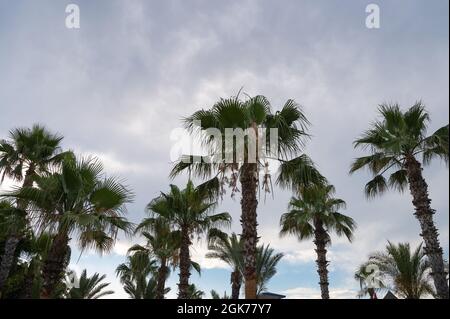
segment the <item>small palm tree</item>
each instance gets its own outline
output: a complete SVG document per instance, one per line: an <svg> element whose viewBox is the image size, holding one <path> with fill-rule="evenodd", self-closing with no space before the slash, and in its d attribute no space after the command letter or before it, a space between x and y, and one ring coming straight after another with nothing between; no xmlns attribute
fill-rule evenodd
<svg viewBox="0 0 450 319"><path fill-rule="evenodd" d="M258 247L257 252L257 293L258 295L267 290L267 285L270 279L275 275L277 271L276 267L280 260L282 259L283 255L282 253L277 253L268 245L263 245Z"/></svg>
<svg viewBox="0 0 450 319"><path fill-rule="evenodd" d="M196 284L190 284L187 291L187 299L201 299L204 297L205 293L197 288L195 285Z"/></svg>
<svg viewBox="0 0 450 319"><path fill-rule="evenodd" d="M27 267L25 275L25 280L22 298L27 299L33 298L34 299L39 298L42 287L42 269L51 247L54 236L46 232L36 234L32 232L25 239L21 253L23 259L27 261ZM58 293L55 297L59 297Z"/></svg>
<svg viewBox="0 0 450 319"><path fill-rule="evenodd" d="M165 283L170 273L170 267L174 267L178 265L179 249L181 242L181 232L172 230L169 223L163 219L155 219L149 218L142 221L136 229L136 232L141 234L147 241L146 246L136 245L130 248L130 251L141 251L155 257L158 261L159 265L157 277L157 286L156 299L164 299Z"/></svg>
<svg viewBox="0 0 450 319"><path fill-rule="evenodd" d="M241 239L234 233L230 236L223 232L219 231L220 232L209 232L209 242L208 249L211 251L206 254L206 258L215 258L221 260L229 265L233 269L230 280L232 287L231 299L239 299L240 290L242 283L242 274L241 270L243 269L243 244Z"/></svg>
<svg viewBox="0 0 450 319"><path fill-rule="evenodd" d="M61 171L34 178L36 186L20 188L6 195L29 203L32 218L36 219L36 227L41 231L50 231L54 236L51 247L43 267L43 286L42 297L47 298L51 296L64 274L66 261L69 250L69 243L73 235L77 236L77 242L82 250L92 248L96 249L100 253L109 251L113 247L118 231L131 232L131 225L124 217L126 203L130 202L132 198L130 191L128 190L114 178L103 178L103 166L97 159L85 159L78 161L73 158L67 158L62 164Z"/></svg>
<svg viewBox="0 0 450 319"><path fill-rule="evenodd" d="M230 298L232 297L228 296L226 292L225 291L223 297L220 296L215 290L211 290L211 299L236 299L234 298Z"/></svg>
<svg viewBox="0 0 450 319"><path fill-rule="evenodd" d="M116 273L124 287L125 292L133 299L156 299L156 280L154 279L157 269L157 261L152 259L148 253L143 251L128 251L127 262L119 265L116 269Z"/></svg>
<svg viewBox="0 0 450 319"><path fill-rule="evenodd" d="M296 187L313 183L323 183L324 179L317 171L308 156L301 154L305 141L308 137L306 130L309 123L298 104L292 100L288 100L280 111L272 112L270 102L263 96L258 96L242 100L238 96L227 99L222 99L209 109L197 111L192 115L185 119L185 126L206 150L207 156L196 156L192 154L183 156L173 169L171 173L171 178L186 170L201 178L208 178L213 177L216 186L215 193L224 194L223 185L228 183L232 190L232 196L239 190L238 183L240 183L242 192L241 209L242 239L244 243L245 285L245 295L247 299L255 299L257 291L256 259L258 238L257 231L258 184L267 192L271 191L272 183L269 168L269 161L274 161L281 164L278 174L277 183L283 187ZM226 135L231 130L243 132L247 137L243 143L242 148L233 142L231 149L227 149ZM198 134L200 130L214 129L220 133L220 137L209 134ZM275 129L278 134L272 141L270 135Z"/></svg>
<svg viewBox="0 0 450 319"><path fill-rule="evenodd" d="M378 252L370 255L368 261L360 267L365 269L371 267L378 270L379 280L387 286L389 281L393 286L393 290L401 297L409 299L419 299L428 295L434 295L434 290L431 284L430 277L431 268L421 244L412 252L409 243L401 243L397 245L388 242L385 252Z"/></svg>
<svg viewBox="0 0 450 319"><path fill-rule="evenodd" d="M192 266L190 255L191 237L194 235L200 235L209 231L214 228L218 227L229 226L231 222L231 216L227 213L211 214L217 203L211 200L208 193L205 188L200 186L197 189L190 180L185 189L181 190L175 185L170 186L170 193L162 193L149 204L147 208L150 215L149 223L152 219L164 219L176 230L180 232L181 236L181 241L179 255L180 278L179 285L179 293L178 298L183 299L189 298L188 290L189 286L190 269Z"/></svg>
<svg viewBox="0 0 450 319"><path fill-rule="evenodd" d="M321 294L323 299L329 299L329 292L328 271L327 267L329 263L326 258L327 250L327 246L331 245L330 232L334 231L339 236L345 236L351 242L355 225L353 219L338 212L340 209L345 208L345 203L342 199L338 199L333 197L335 190L333 186L329 185L327 186L314 186L305 188L299 192L299 198L293 197L290 202L289 207L289 212L282 215L280 223L281 227L280 236L291 235L297 236L298 240L305 240L313 238L316 246L318 272L320 279Z"/></svg>
<svg viewBox="0 0 450 319"><path fill-rule="evenodd" d="M372 266L364 264L365 265L361 265L355 273L354 278L359 282L360 286L360 290L357 296L361 298L369 294L370 299L374 300L378 298L377 292L386 288L383 282L376 277L377 274L376 269Z"/></svg>
<svg viewBox="0 0 450 319"><path fill-rule="evenodd" d="M111 284L109 283L101 283L106 278L106 274L101 276L96 272L92 277L87 277L87 271L83 270L78 283L78 287L72 287L68 292L67 298L72 299L97 299L114 293L113 291L107 290L103 290Z"/></svg>
<svg viewBox="0 0 450 319"><path fill-rule="evenodd" d="M4 181L5 176L21 183L23 187L31 187L34 179L37 175L48 171L56 165L58 165L67 154L61 151L60 144L63 138L62 136L50 132L44 127L39 125L35 125L30 128L16 128L10 132L9 140L0 140L0 184ZM8 237L5 243L4 256L1 260L0 269L0 292L8 276L12 265L11 265L16 248L23 236L24 228L20 229L16 228L15 232L10 232ZM17 201L17 208L21 210L26 210L26 201Z"/></svg>
<svg viewBox="0 0 450 319"><path fill-rule="evenodd" d="M434 211L430 205L431 201L428 192L428 186L422 174L422 165L427 165L435 158L439 158L448 163L449 153L449 126L447 125L439 129L431 135L427 137L427 128L430 118L423 104L419 102L404 113L398 105L381 105L379 109L381 116L363 136L355 141L354 145L369 151L370 155L356 159L352 165L350 173L367 167L374 177L365 187L365 192L369 198L386 191L390 188L403 192L408 186L412 196L412 201L415 208L415 215L419 222L422 230L421 234L425 244L425 251L431 264L435 287L439 298L448 299L449 295L449 288L444 267L443 251L438 238L438 231L433 220ZM422 164L419 158L420 154L422 158ZM389 173L389 179L384 178Z"/></svg>

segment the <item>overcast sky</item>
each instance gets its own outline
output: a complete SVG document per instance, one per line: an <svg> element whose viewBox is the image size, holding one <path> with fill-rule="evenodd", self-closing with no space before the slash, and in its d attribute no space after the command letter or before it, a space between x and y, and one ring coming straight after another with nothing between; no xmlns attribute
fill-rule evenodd
<svg viewBox="0 0 450 319"><path fill-rule="evenodd" d="M81 13L80 29L66 29L65 24L67 1L0 0L0 138L7 137L9 129L40 123L65 136L64 147L82 154L95 154L103 160L108 173L125 178L136 194L135 202L128 207L130 220L137 222L143 217L145 204L169 186L171 132L180 126L180 119L203 107L209 107L220 98L236 94L241 87L249 95L264 94L277 111L287 99L292 98L302 105L310 122L312 138L306 150L337 190L337 196L346 200L349 208L344 212L353 217L359 225L354 244L334 237L329 255L331 275L331 297L354 298L359 284L352 279L355 268L370 252L383 248L387 241L420 243L418 222L414 218L410 195L393 193L370 201L365 200L363 189L370 176L362 172L352 176L347 175L352 158L362 154L352 148L352 141L362 133L375 118L377 105L383 102L398 102L406 108L420 99L426 104L432 118L430 132L448 123L449 87L449 5L447 0L421 1L372 1L380 6L381 29L368 29L365 25L367 1L243 0L236 1L200 0L159 1L77 0ZM320 296L312 242L299 243L295 238L278 239L278 219L286 209L291 193L275 189L275 199L260 200L258 211L260 241L286 254L268 290L294 297L315 298ZM425 170L441 242L448 257L449 183L448 170L443 163L436 162ZM74 270L88 269L88 273L106 273L117 298L127 297L114 275L115 267L125 260L126 249L140 239L121 238L111 254L103 257L88 253L79 258L76 248L70 265ZM198 244L193 252L193 258L204 266L202 276L193 275L192 281L209 295L211 289L229 292L229 269L218 261L204 259L205 244ZM234 219L232 230L239 232L240 202L226 199L218 210L230 212ZM177 271L170 279L171 297L176 295ZM173 181L182 185L185 177Z"/></svg>

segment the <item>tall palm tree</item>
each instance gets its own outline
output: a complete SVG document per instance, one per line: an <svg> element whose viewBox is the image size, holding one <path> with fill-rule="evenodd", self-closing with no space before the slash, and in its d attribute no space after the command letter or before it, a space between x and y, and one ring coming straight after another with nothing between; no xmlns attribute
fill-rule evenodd
<svg viewBox="0 0 450 319"><path fill-rule="evenodd" d="M85 268L82 273L79 279L78 287L73 287L68 291L67 298L72 299L97 299L114 293L112 290L103 290L111 284L109 283L101 283L106 278L106 274L101 276L97 273L90 277L87 276L87 272Z"/></svg>
<svg viewBox="0 0 450 319"><path fill-rule="evenodd" d="M179 249L181 242L181 232L172 230L168 221L164 219L145 219L140 223L136 229L136 232L141 234L145 238L147 242L145 246L137 245L132 246L129 251L141 251L155 257L158 261L157 283L156 294L156 299L164 299L165 283L170 273L170 266L174 267L178 265Z"/></svg>
<svg viewBox="0 0 450 319"><path fill-rule="evenodd" d="M156 260L152 259L148 253L141 251L128 251L127 262L119 265L116 269L116 273L119 277L126 293L133 299L155 299L156 295L156 280L154 279L157 268L157 264Z"/></svg>
<svg viewBox="0 0 450 319"><path fill-rule="evenodd" d="M176 185L170 185L170 193L164 193L162 191L160 196L151 201L147 208L150 214L149 223L152 219L157 219L161 218L169 222L174 229L180 232L181 236L181 240L179 256L180 277L179 284L179 290L178 299L189 299L188 289L189 285L190 269L192 265L190 255L191 237L195 235L200 235L217 227L228 226L232 220L228 213L211 214L217 203L210 199L205 187L200 186L196 188L190 180L185 189L181 191Z"/></svg>
<svg viewBox="0 0 450 319"><path fill-rule="evenodd" d="M231 299L239 299L240 290L242 283L242 274L241 269L243 269L243 244L241 239L233 232L230 237L225 233L220 231L218 232L209 232L209 242L208 249L211 251L206 254L206 258L215 258L221 260L230 266L232 270L230 282L232 286Z"/></svg>
<svg viewBox="0 0 450 319"><path fill-rule="evenodd" d="M397 245L388 242L385 252L378 252L370 255L368 261L360 267L366 268L372 265L378 269L381 282L388 287L388 282L391 283L396 294L408 299L419 299L428 295L434 295L434 290L430 282L430 264L427 259L421 244L412 252L409 243L401 243Z"/></svg>
<svg viewBox="0 0 450 319"><path fill-rule="evenodd" d="M439 298L448 299L449 295L449 288L444 267L443 251L438 238L438 231L433 220L434 210L430 207L431 201L428 192L428 186L422 174L422 165L427 165L435 158L439 158L448 163L449 153L449 126L447 125L439 129L431 135L427 137L427 129L430 119L424 105L419 102L403 113L398 105L381 105L379 109L381 119L376 121L368 131L355 141L354 145L369 151L370 155L356 159L352 165L350 173L367 167L374 177L365 187L366 194L369 198L382 193L391 188L403 192L408 186L412 196L412 201L415 208L415 215L419 222L422 230L421 234L425 244L425 251L431 264L434 283ZM389 179L384 178L389 173ZM421 161L418 156L422 156Z"/></svg>
<svg viewBox="0 0 450 319"><path fill-rule="evenodd" d="M326 186L314 186L305 188L299 192L299 198L293 197L290 202L289 207L289 212L282 215L280 222L281 228L280 236L290 235L294 235L300 240L305 240L313 238L316 246L318 272L320 279L321 295L323 299L329 299L329 292L328 271L327 267L329 263L326 258L327 250L327 246L331 245L330 232L334 231L339 236L345 236L351 242L356 225L353 219L338 212L341 209L345 208L345 202L341 199L334 198L335 188L331 185Z"/></svg>
<svg viewBox="0 0 450 319"><path fill-rule="evenodd" d="M46 299L52 295L64 273L69 244L72 236L77 236L76 241L82 250L92 248L96 249L100 253L109 251L114 245L118 231L131 232L131 225L123 216L126 211L124 206L131 201L132 195L125 187L114 178L104 178L102 164L97 160L92 158L79 160L68 158L62 164L61 171L35 177L35 187L23 187L6 195L29 203L30 211L36 220L36 227L42 231L47 230L54 234L53 242L43 267L43 290L41 296Z"/></svg>
<svg viewBox="0 0 450 319"><path fill-rule="evenodd" d="M6 176L18 182L23 182L22 187L31 187L33 183L33 179L39 174L46 172L54 166L60 163L67 154L61 151L60 145L63 138L62 136L49 132L45 127L38 125L34 125L30 128L16 128L10 132L9 140L0 140L0 185L4 180ZM23 235L19 229L10 233L5 243L5 248L1 259L0 270L0 292L8 276L12 265L11 263L17 246ZM27 202L23 201L18 201L17 208L25 211Z"/></svg>
<svg viewBox="0 0 450 319"><path fill-rule="evenodd" d="M282 259L283 255L282 253L275 253L274 249L267 245L262 245L257 248L257 293L258 295L267 290L267 285L270 279L275 275L277 271L276 267L280 260Z"/></svg>
<svg viewBox="0 0 450 319"><path fill-rule="evenodd" d="M259 185L267 192L271 191L272 183L269 167L269 161L281 163L276 183L283 187L295 187L313 182L323 182L323 178L314 167L313 163L306 155L301 153L305 141L308 137L306 130L309 123L298 104L292 100L288 100L280 111L273 113L269 102L264 96L258 96L242 101L239 96L220 100L209 109L202 109L185 119L185 125L192 135L199 140L208 153L204 156L184 155L174 167L171 173L171 178L186 170L201 178L213 178L217 184L216 193L223 194L223 185L228 183L232 190L232 196L239 190L238 183L240 183L242 192L241 209L242 238L244 243L245 283L245 296L249 299L255 299L257 290L256 261L256 254L258 237L257 232L257 190ZM242 132L247 136L241 143L230 139L229 132L233 130ZM218 134L197 134L202 130L213 130ZM271 137L275 130L277 135Z"/></svg>

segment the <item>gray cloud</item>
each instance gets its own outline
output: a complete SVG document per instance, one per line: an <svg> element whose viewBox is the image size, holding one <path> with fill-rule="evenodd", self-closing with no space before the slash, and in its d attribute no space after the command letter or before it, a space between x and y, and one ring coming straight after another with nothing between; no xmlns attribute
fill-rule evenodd
<svg viewBox="0 0 450 319"><path fill-rule="evenodd" d="M64 2L44 1L0 1L0 41L5 44L0 51L0 132L4 137L10 128L40 122L65 135L65 146L81 152L101 155L110 173L124 176L137 194L136 201L129 209L131 219L136 222L144 215L143 208L161 190L167 189L170 166L170 132L180 125L180 119L201 107L208 107L219 98L235 94L242 86L248 94L265 94L278 109L287 98L294 98L302 105L313 125L311 129L313 136L306 149L349 205L347 212L358 221L359 227L354 245L336 239L331 251L333 271L350 278L352 269L371 251L382 248L387 240L418 242L419 228L413 217L409 194L393 194L367 202L362 191L368 176L363 173L350 177L348 171L350 161L361 153L352 149L352 142L375 118L377 104L386 101L397 101L406 107L422 98L432 114L432 130L448 122L448 1L377 1L381 8L381 30L369 30L364 27L366 1L283 1L282 5L274 1L77 1L81 9L81 29L75 31L64 28ZM261 200L258 213L262 240L289 255L289 262L312 262L311 245L278 238L276 225L291 195L276 188L275 199ZM425 169L443 245L448 255L448 170L439 162ZM230 211L234 218L233 230L239 232L239 202L226 199L220 209ZM174 181L182 183L184 176ZM102 262L114 262L105 257Z"/></svg>

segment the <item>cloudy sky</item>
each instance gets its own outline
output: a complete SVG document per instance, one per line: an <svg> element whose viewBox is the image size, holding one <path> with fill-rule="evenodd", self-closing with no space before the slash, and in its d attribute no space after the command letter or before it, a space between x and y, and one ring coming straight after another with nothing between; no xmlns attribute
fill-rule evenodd
<svg viewBox="0 0 450 319"><path fill-rule="evenodd" d="M81 12L80 29L65 28L67 1L0 0L0 138L6 137L10 128L42 123L65 136L64 147L82 154L95 154L103 160L108 173L124 177L136 194L135 202L128 207L130 220L137 222L144 216L144 206L169 185L171 134L180 124L180 119L200 108L211 106L217 99L235 94L241 88L250 95L262 94L268 97L276 110L290 97L300 103L312 124L312 139L305 150L337 189L337 195L348 202L347 214L357 220L359 226L354 244L335 237L329 254L332 297L354 298L359 285L352 279L355 268L371 252L382 248L386 241L420 243L419 227L414 217L409 194L391 194L368 202L363 195L363 188L369 177L364 173L348 176L350 161L361 153L353 149L352 142L375 118L377 105L383 102L398 102L406 108L422 98L432 116L430 132L448 123L449 83L448 1L389 1L373 0L381 9L381 29L368 29L365 25L367 1L263 0L171 0L167 1L77 0ZM320 296L312 242L299 243L295 238L278 239L278 219L285 210L291 194L275 189L275 199L261 200L258 210L260 240L286 255L269 285L269 291L286 294L290 298L315 298ZM71 268L106 273L117 298L127 297L114 275L115 266L124 261L127 248L140 239L120 238L113 252L102 257L89 252L80 257L75 249ZM429 184L442 244L448 257L449 191L448 168L436 161L424 173ZM209 295L211 289L229 292L229 269L218 261L206 260L204 243L198 243L192 257L204 267L201 277L194 275L192 280ZM234 219L232 229L239 233L239 200L225 199L218 210L229 211ZM176 293L177 272L170 279L172 298ZM173 182L181 184L186 180L182 177Z"/></svg>

